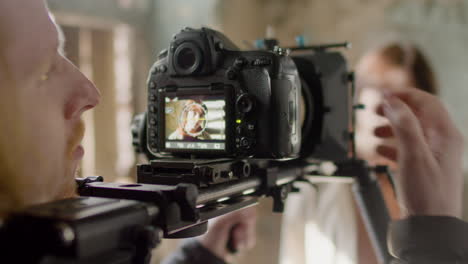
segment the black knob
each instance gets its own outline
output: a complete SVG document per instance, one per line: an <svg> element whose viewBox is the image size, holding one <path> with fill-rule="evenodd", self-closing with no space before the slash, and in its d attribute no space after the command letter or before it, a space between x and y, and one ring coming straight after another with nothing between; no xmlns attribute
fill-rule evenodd
<svg viewBox="0 0 468 264"><path fill-rule="evenodd" d="M252 144L251 145L251 140L248 138L244 138L246 137L242 138L241 137L240 143L240 147L244 149L250 149L250 148Z"/></svg>
<svg viewBox="0 0 468 264"><path fill-rule="evenodd" d="M239 96L236 101L236 106L239 112L246 113L250 112L253 109L254 105L254 101L252 97L248 94L243 94Z"/></svg>
<svg viewBox="0 0 468 264"><path fill-rule="evenodd" d="M228 69L226 73L226 77L230 80L235 80L237 77L237 73L234 69L230 68L231 69Z"/></svg>

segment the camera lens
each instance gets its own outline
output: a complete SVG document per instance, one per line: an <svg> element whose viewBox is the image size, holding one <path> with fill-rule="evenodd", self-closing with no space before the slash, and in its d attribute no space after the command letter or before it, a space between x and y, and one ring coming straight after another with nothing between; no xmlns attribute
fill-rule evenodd
<svg viewBox="0 0 468 264"><path fill-rule="evenodd" d="M174 67L177 73L183 75L189 75L195 73L199 69L202 64L202 53L196 44L189 42L184 42L177 47L174 53L173 60Z"/></svg>

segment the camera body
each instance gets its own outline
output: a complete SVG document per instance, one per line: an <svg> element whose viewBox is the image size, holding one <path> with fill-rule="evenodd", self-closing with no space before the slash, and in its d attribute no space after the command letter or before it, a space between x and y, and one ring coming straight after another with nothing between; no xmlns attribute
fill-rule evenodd
<svg viewBox="0 0 468 264"><path fill-rule="evenodd" d="M156 157L207 158L248 158L278 160L295 158L299 156L301 144L301 128L299 112L299 101L301 97L301 81L296 67L291 57L282 52L264 51L241 51L221 33L207 28L195 29L186 28L174 36L168 50L162 51L151 69L148 82L147 145L149 152Z"/></svg>

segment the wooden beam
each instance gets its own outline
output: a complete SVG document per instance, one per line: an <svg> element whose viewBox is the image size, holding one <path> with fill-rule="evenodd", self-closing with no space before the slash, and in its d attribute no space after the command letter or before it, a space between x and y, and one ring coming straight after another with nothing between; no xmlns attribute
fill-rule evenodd
<svg viewBox="0 0 468 264"><path fill-rule="evenodd" d="M50 9L54 14L60 18L62 24L68 24L84 26L92 26L94 25L99 28L108 25L113 25L121 23L136 27L142 27L147 24L153 10L153 1L149 0L127 0L123 1L109 0L101 0L97 1L93 0L47 0Z"/></svg>
<svg viewBox="0 0 468 264"><path fill-rule="evenodd" d="M93 81L100 90L102 96L101 102L94 110L94 134L96 152L95 153L95 159L96 173L105 177L107 181L114 181L117 175L116 166L118 155L116 127L116 117L117 109L115 85L114 56L114 40L112 31L92 30L92 53L91 62L92 60Z"/></svg>

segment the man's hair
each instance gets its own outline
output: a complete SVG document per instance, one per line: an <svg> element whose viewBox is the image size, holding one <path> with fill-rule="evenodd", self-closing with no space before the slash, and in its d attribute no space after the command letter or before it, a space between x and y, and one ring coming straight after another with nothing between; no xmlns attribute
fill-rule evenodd
<svg viewBox="0 0 468 264"><path fill-rule="evenodd" d="M375 52L388 62L397 66L405 68L411 75L413 81L416 88L420 89L435 95L438 95L438 88L436 78L428 59L423 53L420 48L413 44L394 42L390 42L378 48Z"/></svg>

